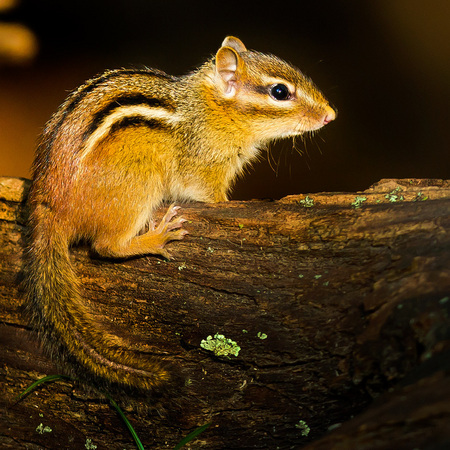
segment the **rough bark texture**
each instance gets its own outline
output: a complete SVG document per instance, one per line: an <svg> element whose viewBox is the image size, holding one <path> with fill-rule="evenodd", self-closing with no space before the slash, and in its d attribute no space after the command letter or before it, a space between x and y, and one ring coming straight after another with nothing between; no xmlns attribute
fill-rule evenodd
<svg viewBox="0 0 450 450"><path fill-rule="evenodd" d="M182 207L190 234L184 241L170 244L171 262L149 257L117 262L94 259L84 247L73 249L73 261L84 286L86 303L104 325L129 340L132 351L160 356L179 370L188 381L185 387L159 402L167 411L162 417L152 410L140 416L129 406L126 412L146 448L171 448L195 427L211 421L211 427L192 444L192 448L218 449L249 448L363 449L440 448L450 445L450 390L449 375L450 335L450 181L435 180L383 180L364 192L351 194L331 193L291 196L278 201L231 202L224 204L190 204ZM88 438L100 449L135 449L127 429L102 396L68 381L44 385L15 405L14 398L36 379L56 371L28 328L18 284L20 278L27 180L2 178L0 184L0 447L5 448L84 448ZM199 346L203 340L218 333L233 340L240 348L238 356L217 356Z"/></svg>

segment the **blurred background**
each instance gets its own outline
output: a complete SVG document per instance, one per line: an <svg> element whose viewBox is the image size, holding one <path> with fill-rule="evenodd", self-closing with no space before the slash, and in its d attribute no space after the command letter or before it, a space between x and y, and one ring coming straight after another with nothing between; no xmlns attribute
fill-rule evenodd
<svg viewBox="0 0 450 450"><path fill-rule="evenodd" d="M391 177L450 178L450 126L448 113L450 102L450 0L379 0L373 1L343 0L256 2L242 1L112 0L0 0L0 175L28 177L36 140L45 123L70 91L87 79L108 68L149 66L160 69L174 75L181 75L195 68L218 49L224 37L229 34L239 36L248 48L275 54L291 62L312 78L332 104L339 110L338 119L312 138L297 142L294 149L292 139L278 143L237 184L233 194L234 199L279 198L288 194L328 191L353 191L363 189L382 178Z"/></svg>

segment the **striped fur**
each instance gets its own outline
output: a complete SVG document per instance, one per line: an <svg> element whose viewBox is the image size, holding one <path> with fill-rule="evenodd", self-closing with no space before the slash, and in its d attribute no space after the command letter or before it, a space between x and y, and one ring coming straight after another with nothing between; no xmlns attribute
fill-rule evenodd
<svg viewBox="0 0 450 450"><path fill-rule="evenodd" d="M149 392L179 381L174 371L158 358L140 358L128 349L128 343L97 324L81 298L80 286L70 262L69 247L81 239L87 240L99 255L121 258L151 253L169 257L164 245L171 240L182 239L186 232L174 206L170 207L161 223L147 232L142 232L152 220L152 212L164 201L225 201L236 177L258 156L260 148L278 138L298 135L319 128L335 118L335 113L313 83L296 68L274 56L250 51L237 38L227 37L214 57L187 76L174 77L152 69L108 71L88 81L72 93L48 122L38 146L33 167L33 181L28 200L30 212L28 245L25 266L25 284L31 320L49 354L58 362L63 370L85 381L105 386ZM278 101L269 94L273 84L286 84L290 94L286 101Z"/></svg>

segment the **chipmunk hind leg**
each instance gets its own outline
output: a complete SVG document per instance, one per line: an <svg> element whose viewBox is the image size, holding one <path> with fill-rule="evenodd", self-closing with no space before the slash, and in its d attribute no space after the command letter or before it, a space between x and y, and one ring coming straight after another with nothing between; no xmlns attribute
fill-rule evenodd
<svg viewBox="0 0 450 450"><path fill-rule="evenodd" d="M174 240L181 240L189 232L181 227L186 220L182 217L177 217L179 207L172 204L168 209L158 226L152 228L143 234L139 235L129 236L129 232L121 234L106 234L99 236L92 244L95 251L101 256L119 258L150 254L160 255L170 260L170 253L164 248L167 243Z"/></svg>

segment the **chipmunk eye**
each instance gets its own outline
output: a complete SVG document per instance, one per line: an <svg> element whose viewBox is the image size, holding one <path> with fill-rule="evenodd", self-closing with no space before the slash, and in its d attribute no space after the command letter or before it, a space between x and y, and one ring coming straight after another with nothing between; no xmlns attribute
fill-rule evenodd
<svg viewBox="0 0 450 450"><path fill-rule="evenodd" d="M287 86L283 84L274 84L270 89L270 94L274 99L279 101L288 100L291 96L289 90Z"/></svg>

